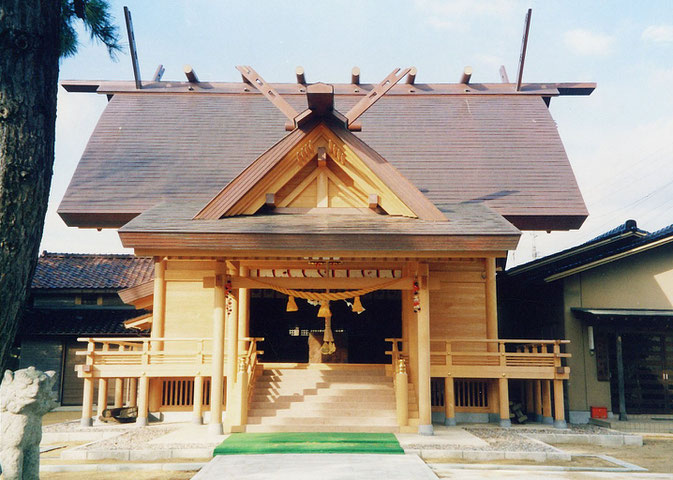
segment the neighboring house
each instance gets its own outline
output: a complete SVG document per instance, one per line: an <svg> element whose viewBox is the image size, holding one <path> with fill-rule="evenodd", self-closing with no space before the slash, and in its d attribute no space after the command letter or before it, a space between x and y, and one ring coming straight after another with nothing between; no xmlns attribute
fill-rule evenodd
<svg viewBox="0 0 673 480"><path fill-rule="evenodd" d="M553 96L591 94L595 84L416 84L414 70L394 71L379 84L361 84L355 75L351 84L267 84L251 67L238 67L245 80L237 83L152 81L137 89L134 82L64 82L66 90L108 95L109 101L90 139L58 211L67 224L74 227L117 228L123 245L155 260L155 280L120 292L123 300L139 307L152 307L150 340L120 343L102 338L91 340L86 364L77 369L84 383L82 424L91 424L94 385L125 377L137 381L138 424L146 424L149 411L207 420L212 431L326 430L411 431L432 434L432 419L446 423L491 419L509 425L509 381L535 383L547 417L565 426L562 383L568 376L558 340L529 344L497 339L495 268L518 243L521 229L564 230L579 228L588 215L548 105Z"/></svg>
<svg viewBox="0 0 673 480"><path fill-rule="evenodd" d="M124 321L140 316L138 311L122 302L118 295L119 290L150 280L153 275L153 259L122 255L82 254L43 252L39 258L31 286L27 307L20 322L16 342L20 347L19 364L21 368L33 366L41 370L55 370L58 381L54 385L60 405L82 405L82 384L75 371L75 365L83 363L84 357L75 355L75 351L84 349L86 343L78 342L77 337L139 337L139 330L125 328Z"/></svg>
<svg viewBox="0 0 673 480"><path fill-rule="evenodd" d="M574 423L587 423L591 407L605 407L610 413L673 414L673 226L651 233L638 229L635 220L630 220L619 227L583 244L511 269L500 274L498 282L500 307L501 333L526 338L565 338L571 341L566 350L573 355L568 361L572 374L567 384L570 421ZM620 376L623 384L623 396L620 408Z"/></svg>

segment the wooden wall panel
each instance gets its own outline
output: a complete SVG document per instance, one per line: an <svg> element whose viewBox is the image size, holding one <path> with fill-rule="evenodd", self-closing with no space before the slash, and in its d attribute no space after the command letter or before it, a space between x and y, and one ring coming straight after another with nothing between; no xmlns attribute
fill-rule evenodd
<svg viewBox="0 0 673 480"><path fill-rule="evenodd" d="M431 339L474 338L486 338L486 302L484 274L484 262L480 259L470 259L460 260L456 259L445 263L431 265L430 277L435 282L439 281L439 289L430 291L430 317Z"/></svg>
<svg viewBox="0 0 673 480"><path fill-rule="evenodd" d="M212 289L204 288L201 281L190 282L186 281L168 281L166 289L166 304L165 337L193 338L198 337L212 337L214 295ZM174 349L182 347L180 343L166 342L165 349Z"/></svg>

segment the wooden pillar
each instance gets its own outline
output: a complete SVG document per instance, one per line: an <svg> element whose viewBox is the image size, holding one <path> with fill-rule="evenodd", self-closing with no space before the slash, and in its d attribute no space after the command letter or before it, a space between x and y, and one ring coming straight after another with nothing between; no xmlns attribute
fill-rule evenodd
<svg viewBox="0 0 673 480"><path fill-rule="evenodd" d="M197 424L202 424L202 416L203 394L203 378L200 374L194 377L193 398L193 412L192 423Z"/></svg>
<svg viewBox="0 0 673 480"><path fill-rule="evenodd" d="M167 261L156 256L155 261L155 274L154 283L153 306L152 319L151 338L163 338L165 333L165 313L166 287L165 274ZM159 342L153 342L152 347L153 350L163 350L163 342Z"/></svg>
<svg viewBox="0 0 673 480"><path fill-rule="evenodd" d="M510 427L511 425L509 405L509 399L508 378L498 378L499 394L499 403L500 425L502 427Z"/></svg>
<svg viewBox="0 0 673 480"><path fill-rule="evenodd" d="M526 380L525 385L526 393L525 391L526 405L526 414L530 419L534 419L535 404L534 401L534 386L532 380Z"/></svg>
<svg viewBox="0 0 673 480"><path fill-rule="evenodd" d="M551 380L542 380L542 423L547 424L553 424L552 411L551 388Z"/></svg>
<svg viewBox="0 0 673 480"><path fill-rule="evenodd" d="M163 378L151 378L149 381L148 401L148 405L149 411L158 411L161 409L162 403L163 386L164 380Z"/></svg>
<svg viewBox="0 0 673 480"><path fill-rule="evenodd" d="M408 425L409 410L408 391L408 375L405 360L400 358L398 361L397 365L393 365L395 378L396 411L398 424L400 427Z"/></svg>
<svg viewBox="0 0 673 480"><path fill-rule="evenodd" d="M213 342L212 353L212 357L210 403L210 411L211 415L209 429L210 433L219 434L223 434L222 420L223 386L224 366L223 362L224 358L224 338L225 316L225 289L224 282L225 280L223 275L217 275L215 279L214 294Z"/></svg>
<svg viewBox="0 0 673 480"><path fill-rule="evenodd" d="M238 308L238 331L239 345L238 349L241 354L248 348L247 342L241 339L249 336L249 316L250 294L250 290L246 288L239 289ZM240 267L240 277L249 277L249 271L248 267Z"/></svg>
<svg viewBox="0 0 673 480"><path fill-rule="evenodd" d="M455 401L454 380L452 376L445 378L444 400L445 406L445 425L450 426L456 426L455 411Z"/></svg>
<svg viewBox="0 0 673 480"><path fill-rule="evenodd" d="M534 409L535 413L535 417L536 421L541 422L542 420L542 393L541 380L534 380L534 385L535 405Z"/></svg>
<svg viewBox="0 0 673 480"><path fill-rule="evenodd" d="M565 420L565 411L563 385L563 380L554 380L554 427L559 428L567 428L567 424Z"/></svg>
<svg viewBox="0 0 673 480"><path fill-rule="evenodd" d="M103 411L108 408L107 407L108 382L108 378L100 378L98 384L97 412L97 416L100 417L103 415Z"/></svg>
<svg viewBox="0 0 673 480"><path fill-rule="evenodd" d="M626 409L625 394L625 386L624 375L623 358L622 339L621 335L617 335L616 340L616 359L617 365L618 387L619 413L619 421L628 421Z"/></svg>
<svg viewBox="0 0 673 480"><path fill-rule="evenodd" d="M124 378L115 378L115 388L114 407L117 408L123 407L124 401Z"/></svg>
<svg viewBox="0 0 673 480"><path fill-rule="evenodd" d="M419 433L423 435L433 435L431 398L430 345L430 313L429 290L429 269L427 264L421 264L419 267L419 288L420 310L417 314L418 344L418 384L419 396L418 400L419 404Z"/></svg>
<svg viewBox="0 0 673 480"><path fill-rule="evenodd" d="M147 426L148 422L149 381L148 376L142 375L139 380L138 403L138 416L135 424L139 427Z"/></svg>
<svg viewBox="0 0 673 480"><path fill-rule="evenodd" d="M93 404L94 382L93 378L89 377L84 378L82 407L81 426L92 426L93 422L92 418L93 414Z"/></svg>
<svg viewBox="0 0 673 480"><path fill-rule="evenodd" d="M486 313L487 339L498 339L497 303L496 280L496 275L495 258L484 258L485 268L485 291ZM489 343L488 346L488 351L497 351L497 345Z"/></svg>
<svg viewBox="0 0 673 480"><path fill-rule="evenodd" d="M134 377L129 379L129 385L128 404L131 408L137 406L137 397L138 383L137 378Z"/></svg>
<svg viewBox="0 0 673 480"><path fill-rule="evenodd" d="M238 290L232 290L229 295L230 309L227 310L226 321L226 402L227 418L229 426L235 425L236 412L240 410L236 395L237 370L238 360Z"/></svg>
<svg viewBox="0 0 673 480"><path fill-rule="evenodd" d="M248 401L248 364L247 357L242 356L238 358L237 371L237 378L236 389L238 394L235 401L238 403L236 423L239 425L244 425L247 423Z"/></svg>

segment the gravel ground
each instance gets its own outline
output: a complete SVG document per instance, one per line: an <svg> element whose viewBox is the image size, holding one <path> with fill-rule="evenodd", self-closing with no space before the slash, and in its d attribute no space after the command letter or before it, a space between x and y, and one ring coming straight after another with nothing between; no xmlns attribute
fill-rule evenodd
<svg viewBox="0 0 673 480"><path fill-rule="evenodd" d="M167 434L181 427L179 426L165 426L156 425L148 427L135 428L120 435L89 444L82 448L89 450L125 450L129 449L138 450L157 450L176 449L205 448L214 446L212 441L201 443L180 443L176 444L158 443L150 443L150 441Z"/></svg>
<svg viewBox="0 0 673 480"><path fill-rule="evenodd" d="M82 427L79 420L66 422L55 423L47 425L43 425L42 430L44 432L94 432L101 431L110 432L111 430L118 431L127 431L136 427L131 423L131 426L115 425L104 425L88 427Z"/></svg>
<svg viewBox="0 0 673 480"><path fill-rule="evenodd" d="M587 424L582 425L569 425L569 429L543 428L527 428L524 426L519 427L517 426L513 428L520 433L529 433L533 434L538 433L553 434L557 434L561 435L566 434L589 434L612 435L622 435L625 433L618 431L595 425Z"/></svg>
<svg viewBox="0 0 673 480"><path fill-rule="evenodd" d="M494 428L486 427L462 427L467 431L488 443L489 447L480 448L474 447L469 450L532 452L557 452L556 448L539 441L529 438L522 434L519 429ZM467 448L459 448L463 450L467 450Z"/></svg>

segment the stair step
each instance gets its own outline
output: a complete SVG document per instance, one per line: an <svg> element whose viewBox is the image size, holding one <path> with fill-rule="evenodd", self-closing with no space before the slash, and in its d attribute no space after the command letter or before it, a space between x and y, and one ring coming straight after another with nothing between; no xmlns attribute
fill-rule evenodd
<svg viewBox="0 0 673 480"><path fill-rule="evenodd" d="M249 410L260 409L268 409L283 410L290 409L296 406L305 405L315 409L325 409L334 410L335 408L344 409L387 409L394 410L396 406L394 399L375 401L370 400L364 401L360 401L342 400L337 402L318 397L309 402L303 401L289 401L285 400L267 401L254 401L250 403Z"/></svg>
<svg viewBox="0 0 673 480"><path fill-rule="evenodd" d="M295 425L246 425L246 432L253 433L295 432L360 432L383 433L397 433L400 427L382 426L368 426L348 424L344 425L311 425L297 424Z"/></svg>
<svg viewBox="0 0 673 480"><path fill-rule="evenodd" d="M354 422L352 417L348 416L306 416L284 417L270 417L248 416L248 425L256 424L275 425L293 425L297 424L310 425L332 425L336 426L341 425L356 424L361 422ZM396 418L374 417L366 419L366 425L389 426L397 426L397 422Z"/></svg>
<svg viewBox="0 0 673 480"><path fill-rule="evenodd" d="M337 409L325 406L325 407L317 409L312 406L300 405L296 405L292 408L285 409L271 408L253 408L249 410L248 415L256 417L287 417L310 416L328 416L337 413L341 416L346 416L368 418L375 417L396 418L396 413L394 408L378 409L380 408L360 408L354 407L350 409L345 409L341 407Z"/></svg>

